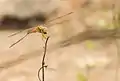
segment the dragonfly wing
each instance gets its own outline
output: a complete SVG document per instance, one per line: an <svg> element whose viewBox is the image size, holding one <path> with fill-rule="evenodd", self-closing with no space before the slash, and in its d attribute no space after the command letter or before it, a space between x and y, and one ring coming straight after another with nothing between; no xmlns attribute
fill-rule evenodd
<svg viewBox="0 0 120 81"><path fill-rule="evenodd" d="M21 41L26 37L27 37L28 34L27 34L24 36L16 42L12 44L9 48L13 47L15 45Z"/></svg>

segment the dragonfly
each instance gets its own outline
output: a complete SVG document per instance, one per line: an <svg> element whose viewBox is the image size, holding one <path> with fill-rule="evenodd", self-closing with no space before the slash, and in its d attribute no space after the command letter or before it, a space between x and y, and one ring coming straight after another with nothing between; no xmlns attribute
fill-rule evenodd
<svg viewBox="0 0 120 81"><path fill-rule="evenodd" d="M11 44L9 48L13 47L15 45L21 41L29 35L29 34L34 33L41 33L43 39L47 39L48 35L47 24L46 23L49 23L53 21L61 18L68 15L72 14L74 12L70 12L68 13L63 15L50 20L49 20L45 23L34 27L26 29L25 30L27 30L27 33L17 41L15 43ZM24 30L18 32L17 32L10 35L7 37L11 37L16 35L24 31ZM56 23L54 24L58 24L60 23Z"/></svg>

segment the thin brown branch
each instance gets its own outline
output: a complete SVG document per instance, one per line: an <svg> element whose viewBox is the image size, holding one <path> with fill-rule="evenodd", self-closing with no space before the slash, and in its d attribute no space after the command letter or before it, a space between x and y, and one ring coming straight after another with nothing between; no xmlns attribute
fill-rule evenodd
<svg viewBox="0 0 120 81"><path fill-rule="evenodd" d="M40 72L44 67L47 68L47 65L44 66L40 68L39 67L38 73L38 77L39 81L41 81L40 76Z"/></svg>
<svg viewBox="0 0 120 81"><path fill-rule="evenodd" d="M42 70L42 81L44 81L44 67L48 67L46 66L45 65L45 60L47 49L47 45L49 37L48 36L45 42L44 51L44 52L42 60L42 66L38 71L38 75L39 81L41 81L40 77L39 76L40 70Z"/></svg>

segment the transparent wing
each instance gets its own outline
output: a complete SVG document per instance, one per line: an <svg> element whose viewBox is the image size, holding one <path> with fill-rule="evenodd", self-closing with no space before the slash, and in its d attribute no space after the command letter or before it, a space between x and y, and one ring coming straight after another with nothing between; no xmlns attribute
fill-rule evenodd
<svg viewBox="0 0 120 81"><path fill-rule="evenodd" d="M13 47L15 45L21 41L26 37L27 37L28 33L25 35L20 39L11 45L9 48Z"/></svg>

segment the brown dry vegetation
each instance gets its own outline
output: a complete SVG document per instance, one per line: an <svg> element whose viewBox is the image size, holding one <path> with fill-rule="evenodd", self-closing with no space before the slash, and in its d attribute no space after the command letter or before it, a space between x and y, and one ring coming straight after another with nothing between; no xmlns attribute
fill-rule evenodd
<svg viewBox="0 0 120 81"><path fill-rule="evenodd" d="M53 23L64 21L60 24L57 24L52 26L48 28L50 35L50 39L48 43L48 47L46 59L45 58L47 66L48 64L48 69L46 69L45 74L45 81L79 81L77 77L79 73L82 73L86 75L89 81L117 81L116 78L116 70L119 74L120 71L115 69L119 69L119 65L117 62L117 58L118 58L117 54L119 51L118 47L116 45L115 38L119 39L116 41L119 41L120 33L119 28L118 31L114 30L113 27L110 26L112 22L113 15L112 14L112 5L114 1L112 0L90 0L89 2L86 0L61 0L60 7L57 13L51 16L50 19L54 18L58 16L71 12L72 10L74 13L59 20L54 21ZM11 38L6 37L15 31L12 30L2 30L0 33L0 38L1 36L0 43L1 47L0 48L0 81L38 81L37 74L38 69L41 67L41 63L43 52L43 47L44 43L41 38L41 34L34 34L30 35L21 42L12 48L9 48L10 45L17 40L22 36L26 33L25 32L21 33L18 35ZM90 69L88 71L87 65L89 65ZM119 79L120 76L118 75L117 75ZM118 0L117 5L119 2ZM116 7L119 8L119 6Z"/></svg>

